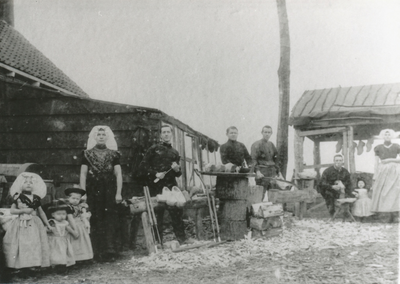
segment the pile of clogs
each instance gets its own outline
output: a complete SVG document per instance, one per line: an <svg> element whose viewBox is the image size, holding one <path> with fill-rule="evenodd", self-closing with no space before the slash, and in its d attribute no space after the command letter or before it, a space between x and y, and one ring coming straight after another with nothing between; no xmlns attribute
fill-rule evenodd
<svg viewBox="0 0 400 284"><path fill-rule="evenodd" d="M189 195L187 191L181 191L177 186L173 186L171 189L164 187L162 191L162 194L157 195L156 197L158 202L166 203L169 206L173 207L175 206L181 208L186 204L186 202L190 200L190 199Z"/></svg>

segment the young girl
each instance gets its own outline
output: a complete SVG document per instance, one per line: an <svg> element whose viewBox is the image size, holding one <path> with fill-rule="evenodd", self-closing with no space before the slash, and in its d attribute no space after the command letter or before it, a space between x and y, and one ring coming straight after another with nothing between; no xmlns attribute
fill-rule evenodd
<svg viewBox="0 0 400 284"><path fill-rule="evenodd" d="M70 208L65 202L60 200L56 200L49 204L46 204L46 212L51 218L49 222L51 226L51 232L48 234L50 250L50 263L53 267L57 265L58 266L70 266L75 264L74 252L70 241L69 234L76 238L80 235L69 225L69 223L67 220L67 215Z"/></svg>
<svg viewBox="0 0 400 284"><path fill-rule="evenodd" d="M90 232L90 226L89 219L91 215L90 212L87 212L88 206L81 198L82 196L86 194L86 191L80 188L69 188L65 190L65 193L68 197L67 202L72 209L72 213L75 221L75 225L76 229L79 234L79 238L73 238L71 235L70 238L75 255L75 260L77 261L88 260L93 258L93 253L92 246L89 234Z"/></svg>
<svg viewBox="0 0 400 284"><path fill-rule="evenodd" d="M49 258L49 247L46 229L43 224L50 228L47 218L41 206L40 200L46 195L46 185L38 174L24 172L18 176L10 189L10 194L13 198L14 202L11 207L10 213L18 216L9 226L3 239L3 248L6 260L6 266L12 268L47 267L50 265Z"/></svg>
<svg viewBox="0 0 400 284"><path fill-rule="evenodd" d="M353 195L354 194L357 198L357 199L353 205L353 215L361 218L362 222L365 216L366 217L372 215L371 210L371 200L368 196L368 191L365 187L366 185L364 180L360 179L357 182L358 189L354 189Z"/></svg>

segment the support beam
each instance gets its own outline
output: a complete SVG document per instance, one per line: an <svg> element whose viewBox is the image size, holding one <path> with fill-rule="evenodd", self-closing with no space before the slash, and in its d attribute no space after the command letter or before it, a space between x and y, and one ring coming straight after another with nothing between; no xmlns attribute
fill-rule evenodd
<svg viewBox="0 0 400 284"><path fill-rule="evenodd" d="M337 127L333 128L329 128L321 129L306 131L300 131L299 136L305 137L306 136L320 135L325 134L342 132L347 131L347 128L345 127Z"/></svg>
<svg viewBox="0 0 400 284"><path fill-rule="evenodd" d="M354 131L352 126L349 126L348 134L349 152L349 171L351 174L356 172L355 163L355 148L353 144L354 140Z"/></svg>
<svg viewBox="0 0 400 284"><path fill-rule="evenodd" d="M313 154L314 159L315 171L317 172L317 176L318 180L320 176L320 171L321 167L319 165L321 164L320 147L320 142L318 141L314 141L314 145Z"/></svg>
<svg viewBox="0 0 400 284"><path fill-rule="evenodd" d="M349 170L348 157L348 132L344 131L346 132L343 132L343 139L342 154L344 157L344 167L348 170Z"/></svg>
<svg viewBox="0 0 400 284"><path fill-rule="evenodd" d="M295 174L297 178L297 174L301 172L303 169L303 149L304 137L301 137L300 134L300 130L296 130L295 133L294 141L295 161Z"/></svg>

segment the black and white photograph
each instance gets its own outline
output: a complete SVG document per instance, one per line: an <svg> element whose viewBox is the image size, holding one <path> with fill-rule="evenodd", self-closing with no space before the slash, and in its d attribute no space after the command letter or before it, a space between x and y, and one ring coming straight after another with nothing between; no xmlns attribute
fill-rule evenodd
<svg viewBox="0 0 400 284"><path fill-rule="evenodd" d="M399 283L400 142L400 0L0 0L0 283L51 283L250 284L394 284Z"/></svg>

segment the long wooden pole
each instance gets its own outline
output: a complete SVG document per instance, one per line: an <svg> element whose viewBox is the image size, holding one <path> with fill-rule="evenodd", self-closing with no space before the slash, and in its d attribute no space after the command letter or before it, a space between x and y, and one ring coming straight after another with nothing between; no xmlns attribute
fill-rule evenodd
<svg viewBox="0 0 400 284"><path fill-rule="evenodd" d="M277 147L280 166L280 170L284 178L286 177L287 166L288 162L288 123L289 115L290 93L290 41L288 19L286 5L286 0L277 0L277 6L280 31L280 63L278 71L279 83L279 115L277 137Z"/></svg>

